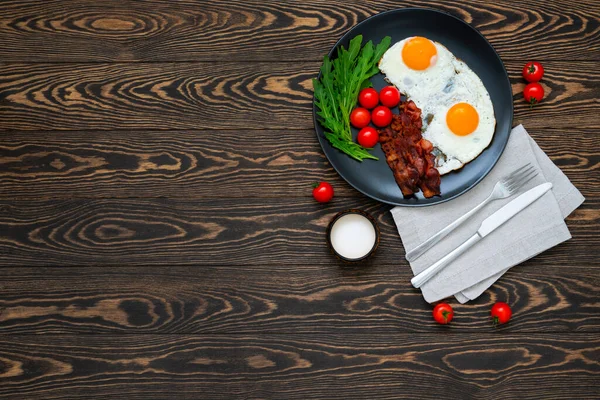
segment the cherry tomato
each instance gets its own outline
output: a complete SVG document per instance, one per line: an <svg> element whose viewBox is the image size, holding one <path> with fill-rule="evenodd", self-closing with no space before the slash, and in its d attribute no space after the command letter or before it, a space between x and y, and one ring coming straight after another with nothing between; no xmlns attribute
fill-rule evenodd
<svg viewBox="0 0 600 400"><path fill-rule="evenodd" d="M540 83L534 82L535 83L530 83L525 86L523 94L525 99L532 107L541 101L544 95L544 90Z"/></svg>
<svg viewBox="0 0 600 400"><path fill-rule="evenodd" d="M392 120L392 114L391 110L387 107L383 106L377 106L372 112L371 119L372 117L373 124L380 128L385 127L391 124Z"/></svg>
<svg viewBox="0 0 600 400"><path fill-rule="evenodd" d="M367 109L372 109L378 105L379 101L379 96L376 90L372 88L367 88L362 90L359 94L358 100L361 106Z"/></svg>
<svg viewBox="0 0 600 400"><path fill-rule="evenodd" d="M380 91L379 95L379 99L382 105L390 108L394 107L398 105L400 101L400 93L396 87L392 86L386 86Z"/></svg>
<svg viewBox="0 0 600 400"><path fill-rule="evenodd" d="M372 148L378 143L379 139L379 135L376 129L372 127L368 126L361 129L358 134L357 139L358 143L362 146L368 148Z"/></svg>
<svg viewBox="0 0 600 400"><path fill-rule="evenodd" d="M496 302L491 310L491 314L493 321L495 325L507 323L511 319L512 311L508 304L501 302Z"/></svg>
<svg viewBox="0 0 600 400"><path fill-rule="evenodd" d="M452 321L453 315L453 311L452 307L448 304L444 303L439 303L441 304L436 305L433 311L433 316L434 320L440 324L447 324Z"/></svg>
<svg viewBox="0 0 600 400"><path fill-rule="evenodd" d="M325 182L322 182L313 184L313 189L312 193L315 200L321 203L326 203L330 201L334 196L334 192L333 188L329 183Z"/></svg>
<svg viewBox="0 0 600 400"><path fill-rule="evenodd" d="M371 116L368 110L364 108L358 107L353 110L350 115L350 121L353 126L359 129L367 126L370 122Z"/></svg>
<svg viewBox="0 0 600 400"><path fill-rule="evenodd" d="M529 62L523 67L522 74L525 80L529 82L537 82L541 80L543 76L544 72L542 65L538 62Z"/></svg>

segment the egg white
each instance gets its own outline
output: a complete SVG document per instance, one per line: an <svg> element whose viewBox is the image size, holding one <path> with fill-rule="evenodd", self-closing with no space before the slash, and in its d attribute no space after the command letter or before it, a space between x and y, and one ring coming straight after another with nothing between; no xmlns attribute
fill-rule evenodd
<svg viewBox="0 0 600 400"><path fill-rule="evenodd" d="M433 42L436 48L437 56L435 63L425 70L413 70L404 63L402 56L402 50L406 42L413 38L407 38L396 43L386 51L380 61L379 66L381 72L385 74L387 80L398 88L402 93L415 102L424 113L430 111L422 108L432 104L426 101L430 97L430 93L439 93L446 87L447 83L455 74L454 68L452 64L453 54L444 47L438 43Z"/></svg>
<svg viewBox="0 0 600 400"><path fill-rule="evenodd" d="M419 71L411 69L402 61L402 49L408 38L393 45L384 55L378 66L388 81L394 85L422 110L423 126L423 137L431 142L435 148L436 160L436 167L439 173L443 175L460 168L477 157L490 143L493 137L496 123L491 99L481 79L462 61L457 59L445 46L433 41L437 51L437 61L427 69ZM464 137L453 134L446 122L446 113L454 105L462 102L468 103L476 109L479 116L479 124L474 132Z"/></svg>

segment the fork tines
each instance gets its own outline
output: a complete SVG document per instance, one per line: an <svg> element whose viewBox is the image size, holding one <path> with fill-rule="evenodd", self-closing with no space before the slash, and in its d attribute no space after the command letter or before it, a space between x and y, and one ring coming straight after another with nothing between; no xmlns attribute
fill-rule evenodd
<svg viewBox="0 0 600 400"><path fill-rule="evenodd" d="M530 163L528 163L514 171L508 176L507 176L502 179L503 183L507 189L512 192L518 189L535 177L537 174L535 167Z"/></svg>

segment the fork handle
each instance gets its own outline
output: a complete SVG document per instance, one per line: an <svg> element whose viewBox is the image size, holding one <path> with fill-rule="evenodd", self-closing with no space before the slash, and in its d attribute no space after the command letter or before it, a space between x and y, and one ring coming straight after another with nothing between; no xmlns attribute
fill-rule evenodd
<svg viewBox="0 0 600 400"><path fill-rule="evenodd" d="M483 202L450 224L410 251L406 253L405 257L407 261L411 262L415 260L436 244L477 212L492 200L492 195L489 195Z"/></svg>
<svg viewBox="0 0 600 400"><path fill-rule="evenodd" d="M419 288L428 281L450 263L457 258L467 250L483 238L477 233L475 234L458 247L441 259L411 279L411 283L415 288Z"/></svg>

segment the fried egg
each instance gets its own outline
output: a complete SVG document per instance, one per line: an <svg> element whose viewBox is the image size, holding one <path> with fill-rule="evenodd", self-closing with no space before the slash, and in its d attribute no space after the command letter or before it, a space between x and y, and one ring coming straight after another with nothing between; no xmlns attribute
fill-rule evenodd
<svg viewBox="0 0 600 400"><path fill-rule="evenodd" d="M436 167L441 175L460 168L477 157L490 143L493 137L496 123L490 96L480 78L462 61L458 59L442 45L422 37L411 37L396 43L386 52L380 61L379 68L385 75L387 80L395 86L422 110L423 126L423 137L431 142L435 148Z"/></svg>

